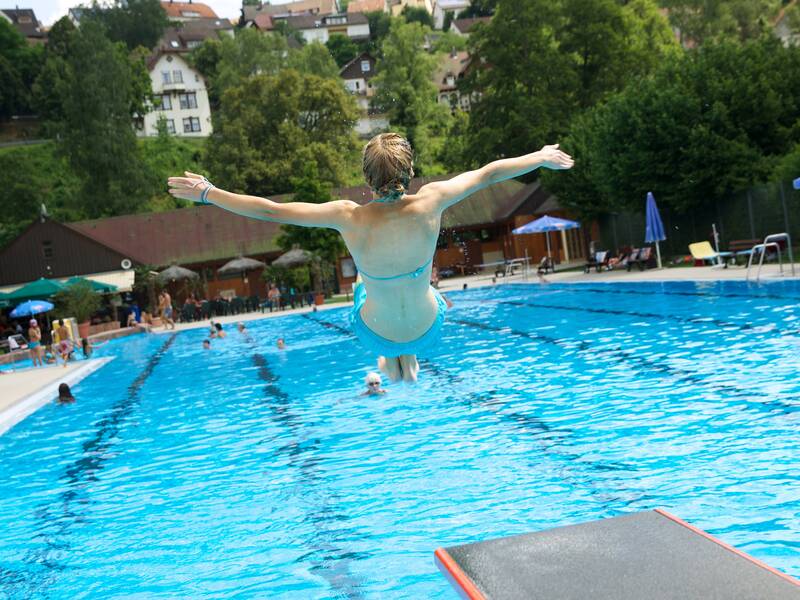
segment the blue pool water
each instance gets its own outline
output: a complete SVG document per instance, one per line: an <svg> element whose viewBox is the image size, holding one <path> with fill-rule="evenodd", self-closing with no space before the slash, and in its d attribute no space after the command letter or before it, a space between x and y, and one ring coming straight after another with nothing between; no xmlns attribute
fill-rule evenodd
<svg viewBox="0 0 800 600"><path fill-rule="evenodd" d="M250 323L250 340L232 330L209 351L201 350L204 329L111 342L96 353L117 358L75 387L76 405L45 407L0 438L0 596L11 598L173 598L177 597L362 598L454 598L433 564L434 548L662 507L781 570L800 577L800 439L800 282L786 282L750 287L742 283L515 285L455 293L440 349L423 364L418 386L387 385L388 394L378 399L358 396L371 364L348 330L345 309ZM288 351L274 348L278 336L287 338Z"/></svg>

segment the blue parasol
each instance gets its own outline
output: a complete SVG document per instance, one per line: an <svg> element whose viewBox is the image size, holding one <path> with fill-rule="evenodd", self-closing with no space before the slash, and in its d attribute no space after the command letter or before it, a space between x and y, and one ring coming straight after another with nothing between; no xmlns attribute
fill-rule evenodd
<svg viewBox="0 0 800 600"><path fill-rule="evenodd" d="M800 190L800 178L798 178L793 181L793 185L794 189L799 190Z"/></svg>
<svg viewBox="0 0 800 600"><path fill-rule="evenodd" d="M18 305L16 308L11 311L10 316L14 318L26 316L31 316L36 314L48 312L55 307L52 303L40 300L29 300Z"/></svg>
<svg viewBox="0 0 800 600"><path fill-rule="evenodd" d="M569 229L580 228L580 223L566 219L546 215L542 217L517 228L512 230L512 234L545 233L552 231L563 231ZM547 251L548 259L551 255L550 242L549 235L546 236L547 246Z"/></svg>
<svg viewBox="0 0 800 600"><path fill-rule="evenodd" d="M652 192L648 192L646 203L646 222L645 243L655 243L657 258L657 264L658 268L662 268L662 263L660 253L659 242L665 240L666 237L662 221Z"/></svg>

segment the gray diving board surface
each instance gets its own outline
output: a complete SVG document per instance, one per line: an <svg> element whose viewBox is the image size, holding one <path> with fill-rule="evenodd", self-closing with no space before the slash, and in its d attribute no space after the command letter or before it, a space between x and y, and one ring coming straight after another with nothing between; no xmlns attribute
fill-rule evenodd
<svg viewBox="0 0 800 600"><path fill-rule="evenodd" d="M660 509L656 509L603 520L435 550L435 562L462 597L472 600L695 600L800 600L800 581L778 571Z"/></svg>

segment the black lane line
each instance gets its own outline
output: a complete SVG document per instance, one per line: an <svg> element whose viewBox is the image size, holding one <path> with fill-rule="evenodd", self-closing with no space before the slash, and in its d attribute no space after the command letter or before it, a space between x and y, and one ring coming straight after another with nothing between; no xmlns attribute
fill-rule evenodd
<svg viewBox="0 0 800 600"><path fill-rule="evenodd" d="M128 388L127 395L112 406L108 415L99 421L98 428L93 437L84 443L82 456L66 467L64 475L58 479L65 484L66 489L58 495L58 508L42 503L33 513L41 521L40 532L33 537L43 544L43 548L28 551L22 561L34 569L17 572L0 567L0 585L2 590L10 595L23 592L14 588L25 587L22 598L35 593L44 593L48 584L55 581L55 572L65 571L69 565L60 561L57 555L67 553L72 547L67 537L73 525L80 524L86 520L85 507L92 503L86 491L91 482L98 481L99 475L109 457L108 451L114 446L123 423L137 407L140 401L139 392L174 341L178 333L173 333L150 359L143 370Z"/></svg>
<svg viewBox="0 0 800 600"><path fill-rule="evenodd" d="M559 474L564 480L577 484L576 476L568 471L576 464L581 464L594 471L603 472L626 470L635 470L635 467L617 463L604 463L584 460L582 455L564 451L555 447L566 442L571 431L562 429L554 429L538 417L519 411L510 412L495 410L498 405L496 398L498 394L494 389L482 392L471 392L466 395L452 395L445 397L448 402L462 404L469 408L479 407L490 411L498 420L514 427L515 431L521 431L535 438L543 453L558 456ZM622 503L626 505L651 499L648 494L637 492L634 498L628 497L631 491L625 486L625 491L620 497L610 497L591 486L590 493L599 498L606 508L611 508L610 503ZM459 376L425 359L421 359L420 364L425 370L442 379L449 385L467 383ZM355 337L350 331L324 319L305 317L323 327L349 337ZM565 459L571 463L563 465Z"/></svg>
<svg viewBox="0 0 800 600"><path fill-rule="evenodd" d="M336 506L342 501L336 494L318 490L322 479L319 469L321 441L317 438L304 439L302 433L305 426L302 420L292 409L292 397L279 386L279 377L271 368L266 358L256 351L252 357L253 363L258 369L258 377L265 382L264 392L274 421L287 429L291 436L291 441L276 448L273 453L275 457L285 456L290 465L301 475L293 494L304 502L314 498L316 506L307 511L304 521L310 524L316 532L304 543L309 550L298 558L297 562L311 562L310 570L318 574L326 580L338 597L356 600L363 599L364 581L352 575L350 567L353 561L366 559L370 554L347 551L337 544L355 539L365 539L364 535L347 526L350 517ZM247 340L255 350L255 342L248 336Z"/></svg>
<svg viewBox="0 0 800 600"><path fill-rule="evenodd" d="M577 284L573 291L586 291L607 294L658 296L664 295L671 296L700 297L725 298L762 299L766 299L787 300L791 302L800 302L800 297L778 295L769 293L765 294L720 293L696 291L665 291L659 290L653 291L649 291L638 289L608 289L591 287L581 284ZM557 287L556 290L568 292L571 291L569 287ZM608 285L618 285L616 282ZM640 285L628 283L627 285Z"/></svg>
<svg viewBox="0 0 800 600"><path fill-rule="evenodd" d="M306 314L300 315L305 319L309 321L313 322L327 329L336 331L348 337L352 338L356 337L354 333L350 330L328 321L318 318L312 317Z"/></svg>
<svg viewBox="0 0 800 600"><path fill-rule="evenodd" d="M565 338L556 338L542 334L507 328L494 327L485 323L470 321L463 319L451 319L451 322L495 333L508 334L572 350L591 352L591 357L597 359L605 359L615 365L620 360L625 364L633 366L644 373L655 372L672 377L679 382L696 384L718 393L722 393L742 399L747 407L759 410L768 409L769 412L778 411L785 415L800 412L800 407L780 400L752 400L756 393L743 390L732 384L710 382L702 375L649 359L621 348L595 348L593 344L582 340L577 341Z"/></svg>
<svg viewBox="0 0 800 600"><path fill-rule="evenodd" d="M683 317L676 315L668 315L647 312L584 307L545 304L537 302L528 302L508 300L497 301L497 304L524 307L542 308L550 310L558 310L620 316L625 316L649 319L669 320L685 324L713 324L719 327L732 328L744 331L751 331L755 328L749 323L740 324L715 318L699 317ZM781 332L777 328L764 333Z"/></svg>
<svg viewBox="0 0 800 600"><path fill-rule="evenodd" d="M587 489L590 494L598 500L606 511L611 512L619 509L620 505L627 506L653 500L654 496L638 490L632 490L629 483L618 477L608 477L598 480L591 472L604 473L622 471L637 471L637 467L623 463L601 462L585 459L582 454L566 451L558 445L569 445L572 431L568 429L553 429L540 418L517 411L508 412L497 409L504 406L505 402L498 403L496 389L480 393L474 392L464 395L453 395L446 398L449 402L462 404L471 409L479 408L490 412L502 423L511 424L516 432L520 430L533 437L541 453L555 457L558 477L580 489ZM425 360L424 367L451 387L459 384L468 383L459 375ZM617 486L616 494L610 494L597 488ZM588 468L589 473L581 473L582 468ZM536 466L532 459L528 466Z"/></svg>

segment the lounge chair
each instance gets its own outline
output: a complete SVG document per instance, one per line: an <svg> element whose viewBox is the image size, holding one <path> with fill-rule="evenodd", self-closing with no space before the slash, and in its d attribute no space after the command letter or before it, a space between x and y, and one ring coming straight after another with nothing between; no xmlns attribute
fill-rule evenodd
<svg viewBox="0 0 800 600"><path fill-rule="evenodd" d="M727 259L734 255L730 252L716 252L708 241L694 243L689 245L689 250L696 264L699 262L701 266L707 261L716 262L716 266L721 266L727 269Z"/></svg>
<svg viewBox="0 0 800 600"><path fill-rule="evenodd" d="M598 273L602 271L604 268L608 268L608 263L610 256L610 252L606 251L599 251L594 253L594 255L590 257L584 267L584 272L589 274L591 268L595 268Z"/></svg>
<svg viewBox="0 0 800 600"><path fill-rule="evenodd" d="M641 272L650 266L654 266L649 263L653 262L653 256L652 247L646 246L640 249L634 258L633 254L629 260L628 260L626 265L628 272L632 270L633 266L637 266Z"/></svg>

